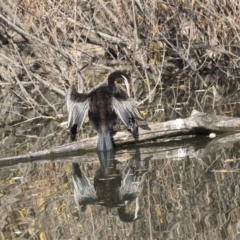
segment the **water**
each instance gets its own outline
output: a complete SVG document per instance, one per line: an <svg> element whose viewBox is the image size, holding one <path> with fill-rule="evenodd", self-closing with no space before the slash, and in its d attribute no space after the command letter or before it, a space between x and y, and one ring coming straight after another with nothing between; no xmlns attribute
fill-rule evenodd
<svg viewBox="0 0 240 240"><path fill-rule="evenodd" d="M1 220L0 239L240 239L240 210L239 187L240 179L239 168L240 150L239 134L231 134L211 139L205 136L194 137L179 141L173 141L169 143L141 144L136 148L118 149L114 156L110 153L99 155L94 152L85 155L52 160L44 159L9 166L5 165L0 170L0 212Z"/></svg>

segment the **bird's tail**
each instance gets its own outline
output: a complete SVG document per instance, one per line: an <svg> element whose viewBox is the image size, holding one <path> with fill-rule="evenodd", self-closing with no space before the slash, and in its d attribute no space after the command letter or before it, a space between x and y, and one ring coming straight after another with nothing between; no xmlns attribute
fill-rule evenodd
<svg viewBox="0 0 240 240"><path fill-rule="evenodd" d="M100 151L109 151L113 150L113 140L111 134L108 132L100 132L98 133L98 137L97 150Z"/></svg>

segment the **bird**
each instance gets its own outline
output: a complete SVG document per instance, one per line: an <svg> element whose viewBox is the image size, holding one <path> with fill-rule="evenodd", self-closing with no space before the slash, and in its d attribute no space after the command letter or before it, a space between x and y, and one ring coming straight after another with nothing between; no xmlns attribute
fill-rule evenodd
<svg viewBox="0 0 240 240"><path fill-rule="evenodd" d="M81 127L87 115L88 115L90 123L93 129L97 131L98 135L97 151L108 151L113 150L113 127L116 123L117 117L128 127L128 129L132 134L135 139L138 139L138 127L136 120L142 121L143 119L135 104L134 100L130 97L129 76L125 73L121 71L113 71L108 77L107 84L103 84L89 93L79 93L74 85L71 85L67 93L66 101L68 116L68 127L70 131L70 137L72 141L76 140L77 129ZM118 84L123 82L126 84L127 92Z"/></svg>

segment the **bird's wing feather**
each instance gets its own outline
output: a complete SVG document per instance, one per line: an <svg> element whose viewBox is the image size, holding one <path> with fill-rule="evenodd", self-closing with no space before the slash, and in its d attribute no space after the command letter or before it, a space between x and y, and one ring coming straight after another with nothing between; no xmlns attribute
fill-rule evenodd
<svg viewBox="0 0 240 240"><path fill-rule="evenodd" d="M129 124L129 119L133 117L137 120L138 120L142 121L143 119L141 115L131 99L124 101L119 100L114 97L112 97L112 103L113 109L121 120L127 127Z"/></svg>
<svg viewBox="0 0 240 240"><path fill-rule="evenodd" d="M89 100L86 94L81 94L76 91L75 87L72 86L69 90L67 94L66 105L67 105L68 119L68 127L70 128L75 124L79 125L78 126L80 128L85 119L89 109Z"/></svg>

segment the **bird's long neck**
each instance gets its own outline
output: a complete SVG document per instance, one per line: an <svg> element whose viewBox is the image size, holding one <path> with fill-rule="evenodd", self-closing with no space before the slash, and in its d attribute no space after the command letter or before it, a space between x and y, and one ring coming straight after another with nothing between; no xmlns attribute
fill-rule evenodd
<svg viewBox="0 0 240 240"><path fill-rule="evenodd" d="M114 81L111 83L108 82L108 88L110 92L115 93L116 91L116 86Z"/></svg>

